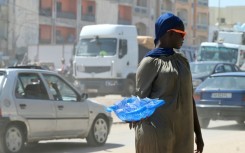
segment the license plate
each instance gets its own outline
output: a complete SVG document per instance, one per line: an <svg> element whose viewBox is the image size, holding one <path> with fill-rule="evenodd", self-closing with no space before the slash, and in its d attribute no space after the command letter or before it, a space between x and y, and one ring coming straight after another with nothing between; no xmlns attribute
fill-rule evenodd
<svg viewBox="0 0 245 153"><path fill-rule="evenodd" d="M211 97L214 98L232 98L232 93L212 93Z"/></svg>
<svg viewBox="0 0 245 153"><path fill-rule="evenodd" d="M117 86L118 84L118 82L116 81L111 80L113 81L106 81L105 84L107 86Z"/></svg>

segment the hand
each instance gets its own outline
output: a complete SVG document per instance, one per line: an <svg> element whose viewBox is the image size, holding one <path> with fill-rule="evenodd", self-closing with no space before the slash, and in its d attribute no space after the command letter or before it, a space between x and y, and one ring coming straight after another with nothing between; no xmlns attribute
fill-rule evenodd
<svg viewBox="0 0 245 153"><path fill-rule="evenodd" d="M129 121L126 121L126 123L129 123L129 128L131 129L136 127L137 121L133 122Z"/></svg>
<svg viewBox="0 0 245 153"><path fill-rule="evenodd" d="M197 150L196 148L195 153L202 153L203 152L204 144L202 137L202 135L196 135L195 142L197 146Z"/></svg>

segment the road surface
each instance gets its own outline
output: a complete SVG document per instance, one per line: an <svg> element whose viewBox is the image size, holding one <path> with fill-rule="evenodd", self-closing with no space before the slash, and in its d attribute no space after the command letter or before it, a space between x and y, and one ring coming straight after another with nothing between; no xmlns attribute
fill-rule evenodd
<svg viewBox="0 0 245 153"><path fill-rule="evenodd" d="M105 145L100 147L91 147L86 144L86 140L74 139L70 140L46 141L42 141L38 144L34 146L28 147L26 153L87 153L135 153L134 146L134 130L129 130L128 125L119 122L121 121L113 114L114 122L111 132ZM208 129L202 129L203 136L205 145L204 152L202 153L245 153L245 125L239 125L234 121L211 121ZM117 101L122 100L123 97L119 96L107 96L103 97L92 98L99 103L109 106Z"/></svg>

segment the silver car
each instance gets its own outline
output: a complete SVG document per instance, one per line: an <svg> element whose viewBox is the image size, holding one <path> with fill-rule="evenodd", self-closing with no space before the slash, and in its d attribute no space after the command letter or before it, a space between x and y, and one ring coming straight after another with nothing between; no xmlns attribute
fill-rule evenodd
<svg viewBox="0 0 245 153"><path fill-rule="evenodd" d="M82 94L61 76L55 72L45 70L35 66L21 66L2 69L0 69L0 152L15 153L22 152L27 143L35 143L41 140L45 140L71 138L86 138L88 144L95 146L102 145L106 142L112 123L112 118L110 113L106 112L105 106L98 104L87 99L87 94Z"/></svg>

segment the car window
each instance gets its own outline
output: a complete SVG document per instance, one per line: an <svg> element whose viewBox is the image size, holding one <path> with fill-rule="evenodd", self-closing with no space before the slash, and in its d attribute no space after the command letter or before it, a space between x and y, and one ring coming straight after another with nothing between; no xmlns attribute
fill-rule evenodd
<svg viewBox="0 0 245 153"><path fill-rule="evenodd" d="M218 90L222 89L227 90L234 90L239 89L244 90L245 88L245 77L228 76L220 76L218 77L211 77L205 80L199 87L199 89L207 89L205 90L211 89Z"/></svg>
<svg viewBox="0 0 245 153"><path fill-rule="evenodd" d="M224 66L223 65L219 65L218 67L217 65L215 72L218 73L225 72Z"/></svg>
<svg viewBox="0 0 245 153"><path fill-rule="evenodd" d="M201 64L203 63L199 64L192 63L191 62L190 67L192 74L196 74L200 73L211 74L215 66L215 64Z"/></svg>
<svg viewBox="0 0 245 153"><path fill-rule="evenodd" d="M231 65L225 64L224 67L224 71L226 72L230 72L234 71Z"/></svg>
<svg viewBox="0 0 245 153"><path fill-rule="evenodd" d="M45 74L43 75L45 79L46 80L49 87L51 93L52 93L54 100L60 101L64 101L71 102L79 101L78 98L79 97L78 95L72 87L67 84L64 80L57 76L55 75Z"/></svg>
<svg viewBox="0 0 245 153"><path fill-rule="evenodd" d="M35 99L39 99L48 100L49 98L48 94L43 83L38 74L34 73L22 73L18 74L17 82L15 88L15 97L18 98Z"/></svg>
<svg viewBox="0 0 245 153"><path fill-rule="evenodd" d="M0 71L0 93L2 91L2 87L4 86L2 86L5 76L6 72L4 71Z"/></svg>

